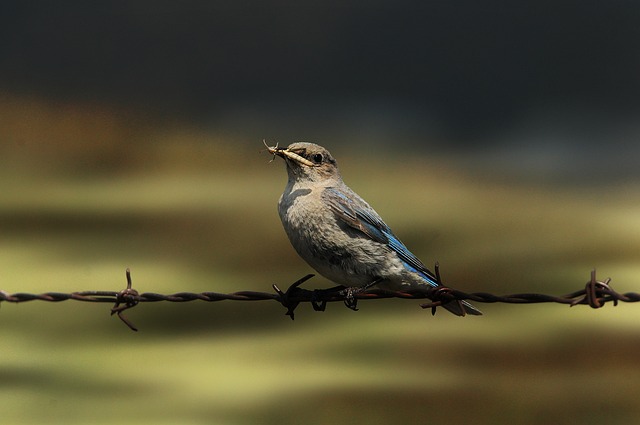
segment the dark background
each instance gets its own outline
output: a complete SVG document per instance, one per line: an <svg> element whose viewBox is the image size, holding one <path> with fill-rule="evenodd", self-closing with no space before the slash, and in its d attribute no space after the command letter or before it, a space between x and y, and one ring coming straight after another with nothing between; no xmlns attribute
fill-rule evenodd
<svg viewBox="0 0 640 425"><path fill-rule="evenodd" d="M564 161L590 155L621 162L629 156L616 153L630 148L637 155L637 114L640 108L640 5L632 1L454 1L440 2L355 2L170 1L98 2L4 2L0 16L0 88L9 93L33 93L53 99L93 101L125 105L155 117L190 121L255 144L255 138L276 138L283 143L296 139L321 140L327 144L352 143L480 151L528 146L563 157Z"/></svg>

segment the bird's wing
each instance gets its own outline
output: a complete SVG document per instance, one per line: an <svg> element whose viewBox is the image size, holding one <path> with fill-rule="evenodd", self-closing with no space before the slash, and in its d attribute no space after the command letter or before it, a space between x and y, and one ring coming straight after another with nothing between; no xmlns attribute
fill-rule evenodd
<svg viewBox="0 0 640 425"><path fill-rule="evenodd" d="M325 188L322 194L323 199L339 219L351 227L361 232L363 236L384 244L394 251L408 268L420 274L428 284L434 287L439 286L436 276L412 253L406 247L393 233L376 212L361 198L350 190L346 190L334 187ZM442 306L460 317L467 314L476 315L482 315L482 313L467 301L451 301Z"/></svg>
<svg viewBox="0 0 640 425"><path fill-rule="evenodd" d="M437 287L436 278L416 256L406 248L406 246L398 239L375 211L367 203L354 193L347 194L344 190L334 187L325 188L322 194L322 198L326 202L337 217L339 219L354 229L358 230L371 239L375 241L386 245L397 254L400 259L405 263L407 267L424 276L428 283Z"/></svg>

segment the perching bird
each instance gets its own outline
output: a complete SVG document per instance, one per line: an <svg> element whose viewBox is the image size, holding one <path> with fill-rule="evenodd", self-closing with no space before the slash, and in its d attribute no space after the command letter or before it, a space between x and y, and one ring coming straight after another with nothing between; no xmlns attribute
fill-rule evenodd
<svg viewBox="0 0 640 425"><path fill-rule="evenodd" d="M290 241L296 251L309 265L326 278L346 288L368 287L373 284L392 290L416 288L426 285L437 287L438 283L434 275L392 232L372 207L343 182L335 160L328 150L316 144L297 141L286 148L266 147L270 153L282 157L287 165L288 181L278 205L280 218ZM466 314L481 315L480 311L465 301L452 301L443 306L460 317Z"/></svg>

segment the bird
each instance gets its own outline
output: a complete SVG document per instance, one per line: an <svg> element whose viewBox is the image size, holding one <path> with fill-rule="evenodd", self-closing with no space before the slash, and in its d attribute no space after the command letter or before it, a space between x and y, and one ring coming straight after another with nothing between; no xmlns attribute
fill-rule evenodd
<svg viewBox="0 0 640 425"><path fill-rule="evenodd" d="M286 187L278 202L278 212L288 239L299 256L321 275L344 288L368 288L374 285L380 288L397 291L441 286L439 280L398 238L375 210L362 198L344 183L336 161L327 149L317 144L308 142L294 142L287 147L269 146L263 141L269 153L284 159L288 176ZM442 306L457 316L483 314L467 301L452 300Z"/></svg>

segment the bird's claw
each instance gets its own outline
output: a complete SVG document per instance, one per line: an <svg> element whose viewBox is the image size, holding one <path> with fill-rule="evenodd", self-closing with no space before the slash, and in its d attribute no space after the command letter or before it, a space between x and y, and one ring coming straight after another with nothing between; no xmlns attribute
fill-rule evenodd
<svg viewBox="0 0 640 425"><path fill-rule="evenodd" d="M381 278L378 278L364 286L360 287L347 287L340 291L339 294L344 297L344 303L346 307L354 311L358 311L357 305L358 301L356 297L360 293L364 292L381 281Z"/></svg>
<svg viewBox="0 0 640 425"><path fill-rule="evenodd" d="M355 296L357 293L362 292L362 288L356 287L347 287L339 292L340 295L344 297L344 303L346 307L354 311L358 311L357 304L358 300Z"/></svg>

